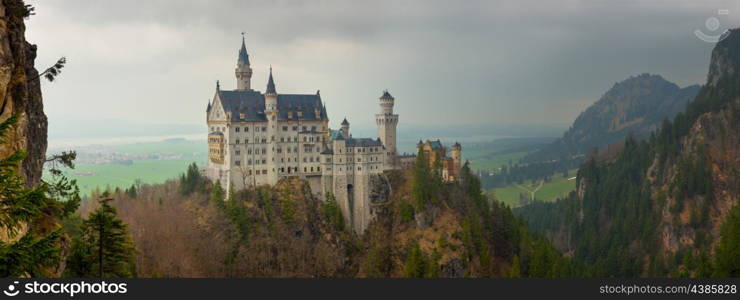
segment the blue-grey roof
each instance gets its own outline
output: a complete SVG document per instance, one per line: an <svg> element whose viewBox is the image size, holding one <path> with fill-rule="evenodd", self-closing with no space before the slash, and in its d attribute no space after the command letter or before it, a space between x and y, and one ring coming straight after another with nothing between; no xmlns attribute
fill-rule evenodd
<svg viewBox="0 0 740 300"><path fill-rule="evenodd" d="M330 128L330 133L329 140L344 140L344 138L342 132L339 130L331 130Z"/></svg>
<svg viewBox="0 0 740 300"><path fill-rule="evenodd" d="M224 91L217 91L225 112L231 112L232 116L232 121L267 121L266 117L264 113L265 105L264 95L257 91L236 90L232 91ZM327 120L327 115L324 106L322 105L320 96L315 94L277 94L277 100L278 120L288 120L288 112L292 111L292 118L289 120L298 120L298 112L302 112L301 120ZM319 109L319 115L317 119L314 109ZM244 114L245 118L241 119L239 114Z"/></svg>
<svg viewBox="0 0 740 300"><path fill-rule="evenodd" d="M269 94L277 94L273 78L272 72L272 68L270 68L270 71L268 80L266 93Z"/></svg>
<svg viewBox="0 0 740 300"><path fill-rule="evenodd" d="M242 37L242 44L239 52L238 59L238 65L250 65L249 58L246 48L244 37Z"/></svg>
<svg viewBox="0 0 740 300"><path fill-rule="evenodd" d="M341 124L342 125L349 125L349 123L345 117Z"/></svg>
<svg viewBox="0 0 740 300"><path fill-rule="evenodd" d="M211 135L223 135L223 134L222 132L214 131L209 133Z"/></svg>
<svg viewBox="0 0 740 300"><path fill-rule="evenodd" d="M391 95L386 89L383 93L383 95L379 98L382 99L394 99Z"/></svg>
<svg viewBox="0 0 740 300"><path fill-rule="evenodd" d="M367 147L382 146L380 139L362 138L350 138L346 140L346 146L349 147Z"/></svg>
<svg viewBox="0 0 740 300"><path fill-rule="evenodd" d="M431 144L432 149L438 149L443 148L443 146L439 140L435 140L437 141L430 141L430 146Z"/></svg>
<svg viewBox="0 0 740 300"><path fill-rule="evenodd" d="M332 150L328 148L328 149L325 150L320 153L321 154L334 154L333 150Z"/></svg>

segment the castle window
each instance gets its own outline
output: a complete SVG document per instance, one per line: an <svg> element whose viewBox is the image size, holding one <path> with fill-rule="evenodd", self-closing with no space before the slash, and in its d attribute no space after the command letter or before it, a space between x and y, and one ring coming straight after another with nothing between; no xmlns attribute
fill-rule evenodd
<svg viewBox="0 0 740 300"><path fill-rule="evenodd" d="M311 129L312 131L316 131L316 126L312 126Z"/></svg>
<svg viewBox="0 0 740 300"><path fill-rule="evenodd" d="M287 153L291 153L291 149L289 146L287 149Z"/></svg>
<svg viewBox="0 0 740 300"><path fill-rule="evenodd" d="M241 165L241 161L240 160L236 160L235 163L236 166L240 166Z"/></svg>
<svg viewBox="0 0 740 300"><path fill-rule="evenodd" d="M248 175L252 175L252 170L249 170L248 173Z"/></svg>
<svg viewBox="0 0 740 300"><path fill-rule="evenodd" d="M307 126L302 126L302 131L307 131Z"/></svg>
<svg viewBox="0 0 740 300"><path fill-rule="evenodd" d="M240 127L235 127L235 132L240 132Z"/></svg>
<svg viewBox="0 0 740 300"><path fill-rule="evenodd" d="M239 138L238 140L237 138L235 141L236 144L239 144L240 142Z"/></svg>
<svg viewBox="0 0 740 300"><path fill-rule="evenodd" d="M280 142L284 142L284 137L281 137L280 140Z"/></svg>
<svg viewBox="0 0 740 300"><path fill-rule="evenodd" d="M312 157L310 157L310 162L314 162L314 158Z"/></svg>
<svg viewBox="0 0 740 300"><path fill-rule="evenodd" d="M283 126L282 129L284 132L287 131L288 131L288 126Z"/></svg>
<svg viewBox="0 0 740 300"><path fill-rule="evenodd" d="M260 131L260 127L255 126L257 127L255 127L255 132L259 132Z"/></svg>
<svg viewBox="0 0 740 300"><path fill-rule="evenodd" d="M262 129L262 131L267 131L267 127L265 126L263 126Z"/></svg>
<svg viewBox="0 0 740 300"><path fill-rule="evenodd" d="M240 150L236 150L235 153L236 155L240 155Z"/></svg>
<svg viewBox="0 0 740 300"><path fill-rule="evenodd" d="M298 126L293 126L292 129L293 131L297 131L298 130Z"/></svg>
<svg viewBox="0 0 740 300"><path fill-rule="evenodd" d="M267 174L267 170L262 170L262 174Z"/></svg>
<svg viewBox="0 0 740 300"><path fill-rule="evenodd" d="M307 158L305 156L303 159L304 164L305 163L307 162Z"/></svg>
<svg viewBox="0 0 740 300"><path fill-rule="evenodd" d="M248 165L252 165L252 161L250 158L248 161Z"/></svg>
<svg viewBox="0 0 740 300"><path fill-rule="evenodd" d="M252 150L250 147L247 151L248 154L252 154Z"/></svg>
<svg viewBox="0 0 740 300"><path fill-rule="evenodd" d="M314 172L314 168L312 166L310 169L311 172Z"/></svg>
<svg viewBox="0 0 740 300"><path fill-rule="evenodd" d="M245 140L245 144L248 144L249 143L249 139L247 137Z"/></svg>
<svg viewBox="0 0 740 300"><path fill-rule="evenodd" d="M304 173L307 172L307 168L305 166L304 169Z"/></svg>
<svg viewBox="0 0 740 300"><path fill-rule="evenodd" d="M262 161L262 164L266 164L266 160L264 158Z"/></svg>
<svg viewBox="0 0 740 300"><path fill-rule="evenodd" d="M362 168L358 166L358 169L356 170L360 171L361 169Z"/></svg>
<svg viewBox="0 0 740 300"><path fill-rule="evenodd" d="M244 127L244 132L248 132L249 130L249 128L248 127Z"/></svg>

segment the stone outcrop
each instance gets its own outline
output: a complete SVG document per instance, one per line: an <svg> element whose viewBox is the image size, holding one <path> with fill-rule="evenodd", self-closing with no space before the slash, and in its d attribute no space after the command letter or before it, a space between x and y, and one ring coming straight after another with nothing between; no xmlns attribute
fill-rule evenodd
<svg viewBox="0 0 740 300"><path fill-rule="evenodd" d="M47 118L43 111L39 74L33 65L36 57L36 46L27 42L25 38L24 14L25 10L23 1L17 0L1 0L0 5L0 121L6 120L13 115L18 115L19 119L11 131L7 133L6 140L0 147L0 157L5 157L19 149L28 153L21 165L21 173L26 179L28 185L32 186L40 182L47 144Z"/></svg>

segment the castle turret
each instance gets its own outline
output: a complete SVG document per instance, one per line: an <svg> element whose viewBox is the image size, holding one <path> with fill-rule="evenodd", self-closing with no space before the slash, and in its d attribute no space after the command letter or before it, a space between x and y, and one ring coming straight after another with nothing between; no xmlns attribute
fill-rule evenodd
<svg viewBox="0 0 740 300"><path fill-rule="evenodd" d="M270 184L276 184L278 179L278 174L274 164L275 160L275 151L277 144L276 134L278 131L278 125L277 114L278 116L277 100L278 96L276 90L271 66L266 91L264 95L265 101L265 114L268 121L267 132L267 141L270 145L267 149L267 162L273 166L267 170L268 174L267 181Z"/></svg>
<svg viewBox="0 0 740 300"><path fill-rule="evenodd" d="M453 166L455 171L455 175L458 175L462 165L461 160L461 146L457 141L452 147L451 151L453 162Z"/></svg>
<svg viewBox="0 0 740 300"><path fill-rule="evenodd" d="M376 115L376 123L378 127L378 136L381 140L385 148L385 157L386 165L391 168L395 167L397 154L396 145L396 130L398 122L398 115L393 113L394 99L386 89L379 100L380 109L380 113Z"/></svg>
<svg viewBox="0 0 740 300"><path fill-rule="evenodd" d="M349 138L350 137L349 133L349 129L350 125L346 118L345 118L341 124L341 130L342 134L345 138Z"/></svg>
<svg viewBox="0 0 740 300"><path fill-rule="evenodd" d="M272 68L270 67L269 75L266 92L265 93L265 113L268 114L276 112L277 108L277 95L273 77L272 72Z"/></svg>
<svg viewBox="0 0 740 300"><path fill-rule="evenodd" d="M237 90L247 90L251 91L251 84L252 70L250 66L249 57L247 52L245 43L244 36L242 36L242 44L239 53L238 57L237 66L235 70L235 74L237 81Z"/></svg>

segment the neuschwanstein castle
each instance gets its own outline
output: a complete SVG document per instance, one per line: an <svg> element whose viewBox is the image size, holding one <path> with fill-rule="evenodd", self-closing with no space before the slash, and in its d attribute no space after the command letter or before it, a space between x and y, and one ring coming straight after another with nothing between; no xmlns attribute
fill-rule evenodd
<svg viewBox="0 0 740 300"><path fill-rule="evenodd" d="M308 94L279 94L271 69L264 94L252 89L252 71L245 43L243 38L235 71L238 87L234 90L222 90L218 83L212 100L207 107L207 114L209 157L206 173L212 181L221 183L224 188L242 189L251 186L276 184L280 178L295 176L307 180L316 196L324 200L329 193L333 194L345 218L357 233L364 231L376 213L376 208L385 204L390 198L390 186L383 174L385 170L401 168L413 165L415 156L399 156L397 152L396 133L399 116L393 112L395 98L386 90L379 99L379 112L375 115L378 138L356 138L351 135L349 122L345 119L338 130L330 130L327 110L319 92ZM446 179L453 179L459 170L460 150L456 143L452 158L442 157L438 159L450 160L445 175Z"/></svg>

